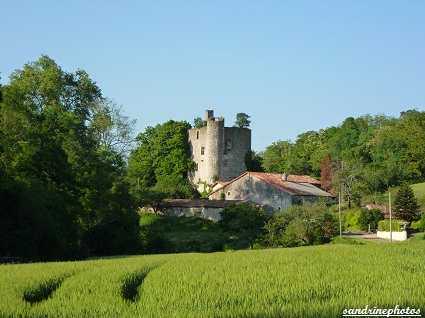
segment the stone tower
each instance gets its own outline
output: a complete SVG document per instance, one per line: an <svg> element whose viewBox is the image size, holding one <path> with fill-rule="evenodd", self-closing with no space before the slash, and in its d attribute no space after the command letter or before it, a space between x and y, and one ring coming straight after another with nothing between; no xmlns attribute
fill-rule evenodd
<svg viewBox="0 0 425 318"><path fill-rule="evenodd" d="M206 118L207 126L200 128L194 128L189 130L189 141L191 149L191 158L195 163L195 167L189 176L190 180L194 185L200 182L211 184L215 181L228 181L237 177L246 171L245 160L245 156L251 149L251 130L247 128L227 127L224 126L224 117L215 118L213 110L206 110Z"/></svg>

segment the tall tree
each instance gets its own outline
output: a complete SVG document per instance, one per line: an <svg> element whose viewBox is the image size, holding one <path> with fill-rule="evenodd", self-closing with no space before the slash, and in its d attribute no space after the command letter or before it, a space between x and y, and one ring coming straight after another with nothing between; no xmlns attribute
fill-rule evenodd
<svg viewBox="0 0 425 318"><path fill-rule="evenodd" d="M321 165L321 176L320 180L321 184L321 188L326 191L330 191L334 188L332 183L334 172L334 168L329 156L327 154L323 159Z"/></svg>
<svg viewBox="0 0 425 318"><path fill-rule="evenodd" d="M132 148L134 138L133 134L136 121L131 119L123 114L122 107L118 106L115 102L107 98L103 98L92 104L92 119L89 125L89 129L97 145L97 148L108 148L121 155L127 156Z"/></svg>
<svg viewBox="0 0 425 318"><path fill-rule="evenodd" d="M63 229L54 240L48 240L41 236L37 247L41 250L66 250L81 243L94 226L102 226L112 221L104 216L114 214L115 219L127 213L137 215L130 201L119 199L125 196L126 186L122 181L124 170L124 160L115 147L105 146L104 139L97 140L94 127L106 137L111 125L99 126L98 113L106 114L100 89L82 69L72 73L65 72L49 56L42 56L39 60L25 64L23 68L12 73L9 84L4 87L4 97L0 110L0 129L3 133L1 139L5 151L0 152L0 162L7 178L6 186L2 191L17 199L10 201L12 205L3 210L2 217L10 220L7 235L19 229L24 233L29 226L19 222L20 219L9 214L16 210L22 210L27 220L35 220L33 224L43 223L47 227L44 233L59 233L54 229ZM14 192L19 188L32 199L26 203L19 200L21 196ZM118 227L109 227L107 232L111 238L117 233ZM46 243L54 241L58 243L57 249ZM41 259L53 259L53 255L45 256L39 255ZM112 115L112 126L117 125ZM95 250L99 253L108 253L99 249ZM55 256L65 255L58 252ZM130 229L125 235L129 237ZM132 237L137 240L138 234Z"/></svg>
<svg viewBox="0 0 425 318"><path fill-rule="evenodd" d="M407 183L403 183L400 187L395 197L394 202L394 206L395 216L400 219L404 220L408 222L416 221L420 219L420 214L419 205L413 191L412 187Z"/></svg>
<svg viewBox="0 0 425 318"><path fill-rule="evenodd" d="M189 195L193 194L188 180L187 179L188 172L194 164L190 158L190 151L188 139L188 130L192 127L186 121L181 122L170 120L163 124L155 127L147 127L144 133L140 133L136 138L137 146L131 153L129 160L129 177L134 187L148 187L159 186L163 189L188 189L189 193L182 191ZM175 191L174 195L170 192L170 196L175 197L180 197L186 195Z"/></svg>

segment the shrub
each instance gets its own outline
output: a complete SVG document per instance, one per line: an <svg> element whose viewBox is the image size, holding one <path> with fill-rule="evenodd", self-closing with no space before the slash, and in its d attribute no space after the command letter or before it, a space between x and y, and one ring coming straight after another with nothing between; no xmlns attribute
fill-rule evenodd
<svg viewBox="0 0 425 318"><path fill-rule="evenodd" d="M365 231L369 229L369 224L371 229L375 229L378 227L378 223L379 221L384 219L384 217L380 211L375 209L370 210L368 209L362 209L359 216L358 223L360 227L360 229Z"/></svg>
<svg viewBox="0 0 425 318"><path fill-rule="evenodd" d="M221 218L219 221L220 226L227 232L236 235L239 242L246 246L250 246L252 249L254 241L262 235L264 231L264 226L267 221L267 216L265 211L255 206L243 204L231 204L223 209L220 213Z"/></svg>
<svg viewBox="0 0 425 318"><path fill-rule="evenodd" d="M399 232L404 231L404 227L403 225L404 221L398 220L392 220L392 231L395 232ZM390 231L390 221L388 220L382 220L378 222L378 231L386 232Z"/></svg>

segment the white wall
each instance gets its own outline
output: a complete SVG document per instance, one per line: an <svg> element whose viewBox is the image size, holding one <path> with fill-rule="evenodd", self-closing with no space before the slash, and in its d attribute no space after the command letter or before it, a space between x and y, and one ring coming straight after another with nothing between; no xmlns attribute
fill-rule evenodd
<svg viewBox="0 0 425 318"><path fill-rule="evenodd" d="M392 239L398 241L402 241L407 240L407 231L403 231L401 232L392 232ZM377 237L380 238L390 239L390 232L385 232L377 231Z"/></svg>

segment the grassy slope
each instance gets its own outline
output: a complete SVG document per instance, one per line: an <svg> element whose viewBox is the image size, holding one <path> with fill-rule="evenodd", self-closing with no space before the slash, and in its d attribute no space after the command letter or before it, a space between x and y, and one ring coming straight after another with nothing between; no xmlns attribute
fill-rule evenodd
<svg viewBox="0 0 425 318"><path fill-rule="evenodd" d="M340 317L344 308L364 308L367 304L371 308L392 308L397 305L415 308L422 306L425 289L424 240L413 240L408 242L361 245L348 245L336 244L288 249L278 249L206 254L184 254L144 256L82 262L30 264L0 266L0 317L24 316L103 317L304 317ZM59 278L65 278L48 298L31 304L23 298L26 292L36 290L43 282Z"/></svg>

